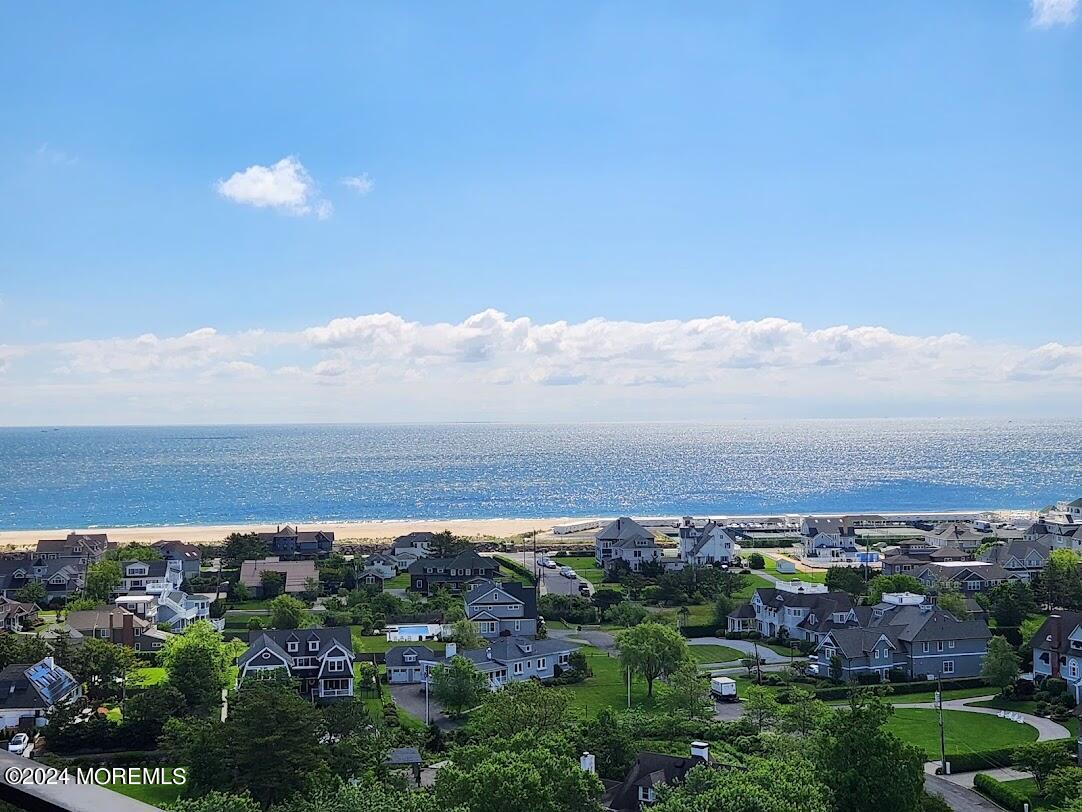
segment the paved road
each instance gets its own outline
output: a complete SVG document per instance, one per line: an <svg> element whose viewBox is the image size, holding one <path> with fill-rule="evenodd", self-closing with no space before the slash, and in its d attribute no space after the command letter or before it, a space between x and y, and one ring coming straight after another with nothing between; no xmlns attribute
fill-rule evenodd
<svg viewBox="0 0 1082 812"><path fill-rule="evenodd" d="M541 567L537 567L541 582L540 594L580 595L579 588L579 583L586 583L588 588L592 591L592 586L585 579L575 578L568 578L560 575L558 569L549 569ZM481 554L492 557L497 556L507 558L531 571L535 570L535 562L533 553L528 551L525 555L520 551L515 553L503 553L487 552ZM537 556L541 557L543 553L539 552Z"/></svg>
<svg viewBox="0 0 1082 812"><path fill-rule="evenodd" d="M611 653L616 650L615 638L611 633L598 630L582 630L548 629L549 637L560 639L569 639L584 640L591 645Z"/></svg>
<svg viewBox="0 0 1082 812"><path fill-rule="evenodd" d="M975 775L979 773L985 774L1002 781L1006 781L1033 778L1031 773L1011 768L994 768L953 774L939 777L956 785L969 788L973 787ZM926 774L934 776L940 765L939 761L925 762L924 769Z"/></svg>
<svg viewBox="0 0 1082 812"><path fill-rule="evenodd" d="M973 790L948 781L939 776L925 775L925 789L931 794L937 795L944 799L951 809L957 812L1002 812L1001 808L986 799Z"/></svg>
<svg viewBox="0 0 1082 812"><path fill-rule="evenodd" d="M1029 714L1019 714L1025 723L1037 729L1038 733L1038 741L1045 741L1070 737L1071 733L1067 728L1049 719ZM970 704L995 698L990 695L988 696L949 700L943 703L943 709L995 715L999 715L999 709L975 707ZM894 704L898 708L914 708L935 709L934 703L902 703Z"/></svg>

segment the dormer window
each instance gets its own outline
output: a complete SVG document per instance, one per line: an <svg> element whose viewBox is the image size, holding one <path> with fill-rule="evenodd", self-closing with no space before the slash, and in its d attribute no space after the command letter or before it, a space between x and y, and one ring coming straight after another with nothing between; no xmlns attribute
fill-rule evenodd
<svg viewBox="0 0 1082 812"><path fill-rule="evenodd" d="M313 652L317 651L319 647L319 643L318 639L313 639L308 641L308 651Z"/></svg>
<svg viewBox="0 0 1082 812"><path fill-rule="evenodd" d="M417 658L416 654L404 654L403 657L403 661L409 663L416 662Z"/></svg>
<svg viewBox="0 0 1082 812"><path fill-rule="evenodd" d="M297 641L287 641L287 652L294 653L298 651L299 645Z"/></svg>

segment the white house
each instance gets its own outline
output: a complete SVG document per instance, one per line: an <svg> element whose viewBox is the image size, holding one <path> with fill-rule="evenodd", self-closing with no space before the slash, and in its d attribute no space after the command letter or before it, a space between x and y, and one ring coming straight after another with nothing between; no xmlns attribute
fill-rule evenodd
<svg viewBox="0 0 1082 812"><path fill-rule="evenodd" d="M631 518L622 517L609 523L595 535L595 559L598 566L604 569L610 569L616 561L624 561L632 571L637 571L646 562L660 561L662 557L662 550L657 544L653 534Z"/></svg>
<svg viewBox="0 0 1082 812"><path fill-rule="evenodd" d="M697 527L692 517L683 517L679 530L679 554L682 561L693 565L730 564L740 549L734 533L713 521L707 521L703 527Z"/></svg>

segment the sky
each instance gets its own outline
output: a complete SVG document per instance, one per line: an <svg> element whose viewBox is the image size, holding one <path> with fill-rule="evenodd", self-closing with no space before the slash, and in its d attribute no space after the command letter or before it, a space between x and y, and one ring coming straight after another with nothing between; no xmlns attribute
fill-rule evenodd
<svg viewBox="0 0 1082 812"><path fill-rule="evenodd" d="M459 420L698 420L764 417L955 416L1077 416L1082 390L1082 149L1082 26L1079 0L792 3L455 3L7 4L0 25L0 70L7 79L0 109L0 425Z"/></svg>

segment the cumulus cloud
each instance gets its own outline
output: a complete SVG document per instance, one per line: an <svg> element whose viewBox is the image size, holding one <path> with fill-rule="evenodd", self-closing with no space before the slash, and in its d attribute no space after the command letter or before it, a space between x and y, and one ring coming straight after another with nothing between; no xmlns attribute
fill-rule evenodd
<svg viewBox="0 0 1082 812"><path fill-rule="evenodd" d="M1065 26L1070 25L1076 21L1078 14L1079 0L1031 0L1031 24L1039 28L1048 28L1056 26Z"/></svg>
<svg viewBox="0 0 1082 812"><path fill-rule="evenodd" d="M361 195L366 195L374 189L374 183L367 174L363 174L356 176L348 176L340 180L341 184L353 190Z"/></svg>
<svg viewBox="0 0 1082 812"><path fill-rule="evenodd" d="M325 219L333 213L333 207L330 201L319 198L316 184L301 162L295 156L286 156L271 166L253 165L241 171L236 172L227 179L218 181L216 187L219 194L235 203L262 208L271 208L298 216L313 214L320 219Z"/></svg>
<svg viewBox="0 0 1082 812"><path fill-rule="evenodd" d="M955 414L979 392L983 403L1034 403L1045 411L1050 398L1075 399L1082 388L1082 346L1054 342L1035 347L981 341L958 334L906 335L878 326L835 325L816 329L783 317L741 321L725 315L683 320L629 321L600 318L541 322L489 308L458 322L420 322L390 312L341 317L300 330L223 333L209 326L176 336L146 335L0 348L0 369L7 359L27 355L29 363L9 365L4 385L25 384L27 400L55 385L104 397L110 386L121 386L150 400L175 391L237 391L236 419L245 420L244 404L258 401L269 409L265 419L305 419L328 405L325 386L334 385L343 396L336 417L348 419L351 402L375 410L370 419L398 419L400 404L417 401L426 420L449 417L439 410L453 392L457 417L500 416L494 403L521 400L543 410L532 417L543 419L555 407L563 417L605 418L591 407L600 400L620 403L623 416L634 403L642 405L641 419L701 417L706 403L769 405L778 412L798 415L807 402L831 402L846 411L856 404L894 402L952 405L945 412Z"/></svg>

